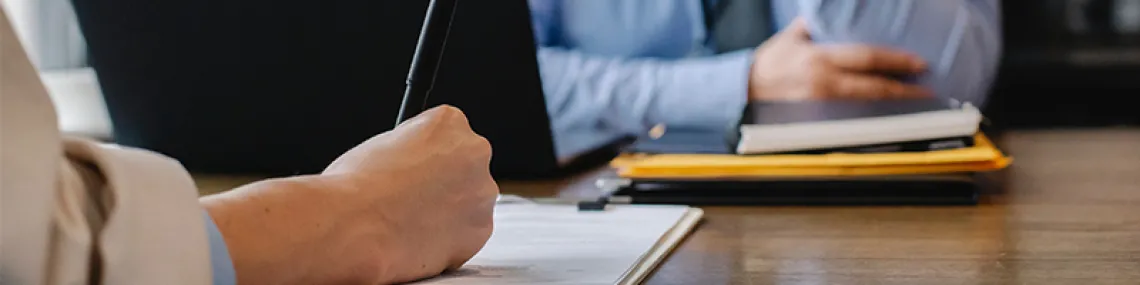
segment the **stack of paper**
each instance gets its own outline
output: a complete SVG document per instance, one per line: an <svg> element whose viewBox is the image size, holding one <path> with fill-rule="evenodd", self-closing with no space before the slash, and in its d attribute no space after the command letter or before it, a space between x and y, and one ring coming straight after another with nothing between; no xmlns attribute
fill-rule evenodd
<svg viewBox="0 0 1140 285"><path fill-rule="evenodd" d="M485 247L462 269L431 280L425 280L419 284L462 284L469 285L492 284L504 285L519 284L562 284L586 285L639 284L697 224L703 213L700 209L683 206L656 206L612 205L604 211L580 211L573 205L499 204L496 209L494 233Z"/></svg>
<svg viewBox="0 0 1140 285"><path fill-rule="evenodd" d="M628 178L718 178L779 176L867 176L980 172L1003 169L1010 164L1011 159L1002 154L983 134L977 134L974 147L939 151L880 153L838 153L811 155L743 155L721 154L628 154L615 159L611 165L619 170L620 176Z"/></svg>

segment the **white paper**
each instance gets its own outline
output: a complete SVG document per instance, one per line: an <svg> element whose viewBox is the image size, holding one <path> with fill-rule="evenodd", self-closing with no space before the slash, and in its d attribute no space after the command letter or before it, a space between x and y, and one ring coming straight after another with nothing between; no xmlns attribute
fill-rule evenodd
<svg viewBox="0 0 1140 285"><path fill-rule="evenodd" d="M470 285L493 284L507 285L516 284L572 284L577 285L600 284L616 284L655 247L659 240L673 229L690 209L683 206L611 206L606 211L592 212L579 212L575 206L564 205L514 204L499 204L495 213L495 230L487 245L462 269L431 280L422 281L416 284L459 284Z"/></svg>

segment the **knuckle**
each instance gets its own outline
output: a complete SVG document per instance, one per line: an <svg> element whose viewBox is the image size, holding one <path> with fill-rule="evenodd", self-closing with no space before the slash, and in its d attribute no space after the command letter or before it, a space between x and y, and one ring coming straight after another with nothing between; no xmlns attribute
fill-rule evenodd
<svg viewBox="0 0 1140 285"><path fill-rule="evenodd" d="M872 93L869 89L874 87L869 85L866 81L856 77L844 77L835 85L836 93L845 97L857 97L867 93Z"/></svg>
<svg viewBox="0 0 1140 285"><path fill-rule="evenodd" d="M816 72L813 76L809 84L808 90L811 96L823 96L827 93L835 89L838 83L830 76L826 73L822 72Z"/></svg>
<svg viewBox="0 0 1140 285"><path fill-rule="evenodd" d="M495 182L493 178L490 178L488 184L489 185L487 188L490 195L490 200L491 198L492 202L497 199L498 195L501 193L501 189L497 183Z"/></svg>
<svg viewBox="0 0 1140 285"><path fill-rule="evenodd" d="M463 118L464 115L462 111L455 107L450 105L441 105L431 109L425 113L429 118L435 121L452 122L458 120L459 118Z"/></svg>
<svg viewBox="0 0 1140 285"><path fill-rule="evenodd" d="M827 96L831 90L835 90L830 85L826 84L812 84L807 90L807 96L811 98L819 98Z"/></svg>
<svg viewBox="0 0 1140 285"><path fill-rule="evenodd" d="M452 116L459 115L463 115L463 112L455 106L445 104L437 107L436 108L438 111L444 115Z"/></svg>
<svg viewBox="0 0 1140 285"><path fill-rule="evenodd" d="M860 65L865 66L872 66L876 64L881 58L877 52L873 49L861 49L852 55L855 62Z"/></svg>
<svg viewBox="0 0 1140 285"><path fill-rule="evenodd" d="M890 85L880 84L876 84L874 87L870 88L868 95L877 98L888 97L895 93Z"/></svg>
<svg viewBox="0 0 1140 285"><path fill-rule="evenodd" d="M475 137L472 141L472 147L474 152L481 158L485 157L490 158L493 150L491 142L489 140L482 136L473 133L471 134Z"/></svg>
<svg viewBox="0 0 1140 285"><path fill-rule="evenodd" d="M445 109L447 113L447 118L450 123L455 125L460 128L470 130L471 128L469 121L464 112L460 109L449 105L445 105Z"/></svg>
<svg viewBox="0 0 1140 285"><path fill-rule="evenodd" d="M486 177L484 184L479 190L480 196L484 203L480 205L490 205L491 209L488 211L487 216L493 215L493 206L496 201L497 200L501 190L498 185L488 171Z"/></svg>
<svg viewBox="0 0 1140 285"><path fill-rule="evenodd" d="M825 83L832 80L833 78L832 72L824 68L811 68L807 73L810 83L820 84Z"/></svg>
<svg viewBox="0 0 1140 285"><path fill-rule="evenodd" d="M812 49L807 51L805 57L804 62L806 67L818 67L823 66L829 62L828 55L824 52Z"/></svg>

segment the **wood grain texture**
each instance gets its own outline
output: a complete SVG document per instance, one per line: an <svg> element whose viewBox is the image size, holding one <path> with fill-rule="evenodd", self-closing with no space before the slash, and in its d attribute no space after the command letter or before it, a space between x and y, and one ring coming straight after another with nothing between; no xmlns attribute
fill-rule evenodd
<svg viewBox="0 0 1140 285"><path fill-rule="evenodd" d="M650 284L1110 284L1140 284L1140 129L1109 129L1103 130L1016 132L1004 135L997 142L1016 160L1010 169L994 175L1001 187L985 196L979 206L947 207L709 207L704 222L645 283ZM529 196L587 197L597 194L591 178L613 173L601 171L562 181L516 183L501 182L502 192ZM214 178L202 178L203 184L221 188L203 189L206 194L232 186Z"/></svg>

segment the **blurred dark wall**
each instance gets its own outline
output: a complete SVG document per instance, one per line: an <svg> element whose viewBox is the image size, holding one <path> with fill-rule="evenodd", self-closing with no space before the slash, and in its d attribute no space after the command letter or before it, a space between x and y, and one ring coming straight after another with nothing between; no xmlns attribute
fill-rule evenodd
<svg viewBox="0 0 1140 285"><path fill-rule="evenodd" d="M1140 80L1140 0L1007 0L1003 2L1004 20L1005 54L999 76L987 107L987 114L995 124L1004 129L1095 127L1127 125L1140 126Z"/></svg>

